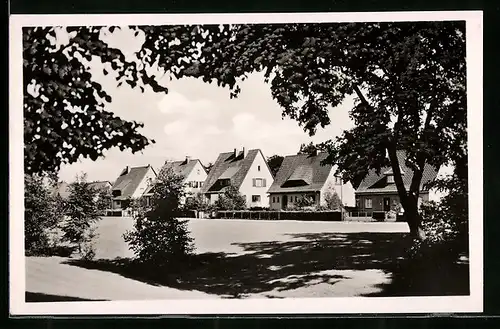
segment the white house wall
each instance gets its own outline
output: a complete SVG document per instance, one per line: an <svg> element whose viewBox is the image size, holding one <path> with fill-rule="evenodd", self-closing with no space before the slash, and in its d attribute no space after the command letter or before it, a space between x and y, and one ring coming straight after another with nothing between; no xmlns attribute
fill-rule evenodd
<svg viewBox="0 0 500 329"><path fill-rule="evenodd" d="M240 187L240 193L246 197L246 203L247 207L269 207L269 198L267 192L269 188L273 182L273 177L263 156L261 152L258 152L247 174ZM253 178L262 178L266 180L266 187L253 187ZM252 195L260 195L260 202L252 202ZM258 170L260 165L260 171Z"/></svg>
<svg viewBox="0 0 500 329"><path fill-rule="evenodd" d="M197 161L196 164L188 175L185 179L186 184L190 182L200 182L204 183L207 177L207 174L205 170L201 164L200 161ZM195 188L187 186L186 188L186 192L190 193L195 194L201 190L201 188Z"/></svg>
<svg viewBox="0 0 500 329"><path fill-rule="evenodd" d="M341 199L344 206L355 206L355 190L350 182L345 183L341 182L341 184L336 184L335 177L336 168L334 166L329 174L328 178L321 191L321 204L325 204L325 193L333 188L337 194Z"/></svg>
<svg viewBox="0 0 500 329"><path fill-rule="evenodd" d="M136 190L132 196L132 198L137 198L141 197L147 188L148 186L148 180L154 180L156 176L152 168L153 167L149 167L147 172L146 174L138 186Z"/></svg>

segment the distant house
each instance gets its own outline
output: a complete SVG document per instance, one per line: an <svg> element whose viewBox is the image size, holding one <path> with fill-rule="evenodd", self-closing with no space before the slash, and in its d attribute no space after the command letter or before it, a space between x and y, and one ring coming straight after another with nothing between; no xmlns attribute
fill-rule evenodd
<svg viewBox="0 0 500 329"><path fill-rule="evenodd" d="M111 191L113 184L112 184L108 181L93 181L95 182L90 182L89 185L92 188L96 191L108 190ZM107 209L111 209L112 207L112 201L107 205ZM99 194L96 194L95 198L94 199L97 203L99 196Z"/></svg>
<svg viewBox="0 0 500 329"><path fill-rule="evenodd" d="M146 196L156 176L156 173L150 165L130 168L128 166L121 172L112 187L112 210L122 210L125 201L129 199L135 199L142 196Z"/></svg>
<svg viewBox="0 0 500 329"><path fill-rule="evenodd" d="M186 157L186 159L181 161L166 161L162 169L162 170L171 169L174 173L183 177L183 181L186 185L186 192L191 195L201 192L203 184L207 178L207 173L204 167L199 159L191 159L190 157Z"/></svg>
<svg viewBox="0 0 500 329"><path fill-rule="evenodd" d="M374 211L384 211L397 210L400 206L400 201L394 179L394 175L391 167L386 167L381 169L378 175L375 169L370 170L366 177L362 180L355 192L356 200L356 208L360 211L370 213ZM429 164L425 164L420 186L419 199L419 206L422 201L429 201L429 189L425 187L426 183L433 181L437 175L436 169ZM413 171L405 165L405 151L398 151L397 155L399 162L403 180L406 190L409 190L413 176Z"/></svg>
<svg viewBox="0 0 500 329"><path fill-rule="evenodd" d="M111 182L107 181L95 181L89 183L90 187L91 187L97 190L104 189L111 189L113 185Z"/></svg>
<svg viewBox="0 0 500 329"><path fill-rule="evenodd" d="M241 194L245 196L247 207L269 207L269 201L267 195L267 190L273 181L273 177L263 154L260 149L254 149L246 152L244 148L241 152L236 149L232 152L221 153L218 157L209 173L205 182L202 187L202 193L205 194L210 204L215 203L221 193L225 191L229 185L237 188Z"/></svg>
<svg viewBox="0 0 500 329"><path fill-rule="evenodd" d="M348 206L354 205L354 189L350 183L345 183L335 175L334 165L328 164L323 165L322 161L326 159L328 155L327 153L318 153L316 154L301 154L286 156L283 161L275 177L274 182L268 190L270 201L270 208L274 210L284 209L295 204L300 198L307 197L313 200L316 205L326 205L325 197L327 193L335 191L340 198L343 205Z"/></svg>

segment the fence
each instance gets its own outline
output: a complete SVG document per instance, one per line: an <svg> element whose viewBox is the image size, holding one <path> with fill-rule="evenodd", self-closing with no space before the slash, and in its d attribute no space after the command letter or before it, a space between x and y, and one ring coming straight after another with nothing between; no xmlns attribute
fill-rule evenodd
<svg viewBox="0 0 500 329"><path fill-rule="evenodd" d="M238 211L218 211L214 214L215 218L224 219L242 219L265 220L286 220L309 221L342 221L342 213L339 211L321 211L317 212L305 211L253 211L242 210Z"/></svg>

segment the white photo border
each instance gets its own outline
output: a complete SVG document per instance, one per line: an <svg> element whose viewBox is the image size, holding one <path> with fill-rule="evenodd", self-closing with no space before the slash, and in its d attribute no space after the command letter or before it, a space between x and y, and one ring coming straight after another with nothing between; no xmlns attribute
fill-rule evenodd
<svg viewBox="0 0 500 329"><path fill-rule="evenodd" d="M482 114L483 108L483 15L481 11L424 11L420 12L300 13L234 14L117 14L95 15L10 15L9 102L9 151L10 175L9 198L10 202L9 217L10 243L9 258L10 315L143 315L156 314L179 315L224 314L348 314L441 313L475 313L483 311L483 122ZM264 299L235 300L231 299L131 301L25 303L25 275L24 234L23 137L22 26L79 26L204 24L259 23L371 22L416 21L466 21L467 97L469 188L470 295L446 297L365 297Z"/></svg>

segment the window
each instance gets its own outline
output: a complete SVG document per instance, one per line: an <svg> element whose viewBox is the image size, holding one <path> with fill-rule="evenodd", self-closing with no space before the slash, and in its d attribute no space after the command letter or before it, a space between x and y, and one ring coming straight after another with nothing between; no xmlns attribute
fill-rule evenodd
<svg viewBox="0 0 500 329"><path fill-rule="evenodd" d="M335 176L335 184L338 185L342 185L342 181L341 177Z"/></svg>
<svg viewBox="0 0 500 329"><path fill-rule="evenodd" d="M198 169L197 172L198 175L200 175L200 169Z"/></svg>
<svg viewBox="0 0 500 329"><path fill-rule="evenodd" d="M316 200L315 195L314 194L310 194L312 195L309 195L309 197L314 203Z"/></svg>
<svg viewBox="0 0 500 329"><path fill-rule="evenodd" d="M360 206L360 200L358 199L355 200L356 204L356 208L359 208Z"/></svg>
<svg viewBox="0 0 500 329"><path fill-rule="evenodd" d="M115 197L121 196L121 190L113 190L112 192L112 196Z"/></svg>
<svg viewBox="0 0 500 329"><path fill-rule="evenodd" d="M266 179L258 178L254 178L253 181L253 187L266 187Z"/></svg>
<svg viewBox="0 0 500 329"><path fill-rule="evenodd" d="M220 186L229 186L231 182L230 183L230 179L223 179L219 180L220 184L219 182Z"/></svg>
<svg viewBox="0 0 500 329"><path fill-rule="evenodd" d="M279 204L280 200L279 196L277 197L276 198L276 202L278 202Z"/></svg>
<svg viewBox="0 0 500 329"><path fill-rule="evenodd" d="M260 195L252 195L252 202L260 202L261 198Z"/></svg>
<svg viewBox="0 0 500 329"><path fill-rule="evenodd" d="M367 198L366 200L365 198L365 208L372 208L372 200L371 198Z"/></svg>
<svg viewBox="0 0 500 329"><path fill-rule="evenodd" d="M259 172L261 170L261 166L259 164L258 169Z"/></svg>
<svg viewBox="0 0 500 329"><path fill-rule="evenodd" d="M394 183L394 176L392 175L388 175L387 178L387 183Z"/></svg>
<svg viewBox="0 0 500 329"><path fill-rule="evenodd" d="M298 196L295 196L295 202L299 201L298 200Z"/></svg>

